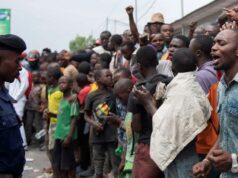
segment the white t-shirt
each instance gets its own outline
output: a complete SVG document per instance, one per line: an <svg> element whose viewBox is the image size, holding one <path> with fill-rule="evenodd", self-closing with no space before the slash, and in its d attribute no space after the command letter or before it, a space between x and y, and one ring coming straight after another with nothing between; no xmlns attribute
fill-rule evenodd
<svg viewBox="0 0 238 178"><path fill-rule="evenodd" d="M94 48L93 47L93 51L99 54L101 54L106 53L111 54L111 52L107 50L105 50L102 46L98 46Z"/></svg>
<svg viewBox="0 0 238 178"><path fill-rule="evenodd" d="M22 70L20 72L19 79L16 79L11 83L6 82L5 85L5 87L9 90L9 94L15 101L16 99L16 103L13 104L14 108L15 108L16 112L20 119L22 119L24 113L24 109L27 99L25 93L29 86L28 73L28 71L24 68L22 66Z"/></svg>

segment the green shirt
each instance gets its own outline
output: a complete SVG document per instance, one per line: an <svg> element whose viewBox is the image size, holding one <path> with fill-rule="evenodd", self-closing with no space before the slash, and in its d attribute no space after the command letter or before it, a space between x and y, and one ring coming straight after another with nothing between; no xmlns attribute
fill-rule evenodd
<svg viewBox="0 0 238 178"><path fill-rule="evenodd" d="M59 105L59 109L57 117L57 122L55 134L55 139L57 139L64 140L68 135L70 131L71 120L77 118L79 114L79 106L78 102L74 101L70 102L66 99L64 98L62 98ZM77 129L75 126L75 130L71 140L73 140L77 139Z"/></svg>

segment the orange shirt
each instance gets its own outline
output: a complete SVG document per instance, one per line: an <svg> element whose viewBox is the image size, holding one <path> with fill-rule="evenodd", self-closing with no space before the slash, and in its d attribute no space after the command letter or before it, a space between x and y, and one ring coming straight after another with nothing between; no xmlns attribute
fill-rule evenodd
<svg viewBox="0 0 238 178"><path fill-rule="evenodd" d="M90 88L91 88L89 92L89 93L97 90L98 88L98 86L96 82L95 82L91 84L90 83Z"/></svg>
<svg viewBox="0 0 238 178"><path fill-rule="evenodd" d="M211 86L213 87L210 88L208 98L213 109L212 111L210 120L208 121L208 125L206 129L197 136L196 146L196 150L198 154L204 154L206 155L215 143L218 137L219 127L219 123L217 109L217 91L218 83L215 84Z"/></svg>
<svg viewBox="0 0 238 178"><path fill-rule="evenodd" d="M169 51L167 49L167 52L162 55L161 60L170 60L169 57Z"/></svg>

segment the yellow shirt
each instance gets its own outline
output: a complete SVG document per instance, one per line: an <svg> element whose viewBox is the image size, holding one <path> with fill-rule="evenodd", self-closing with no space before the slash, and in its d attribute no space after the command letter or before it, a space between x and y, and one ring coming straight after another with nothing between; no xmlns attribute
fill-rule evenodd
<svg viewBox="0 0 238 178"><path fill-rule="evenodd" d="M97 90L98 88L98 86L96 82L95 82L91 84L90 83L90 88L91 88L89 93L90 93Z"/></svg>
<svg viewBox="0 0 238 178"><path fill-rule="evenodd" d="M63 94L59 89L58 87L50 89L49 88L48 95L48 110L49 112L57 115L60 101L62 99L63 95ZM50 122L52 123L56 123L57 121L57 117L50 117Z"/></svg>

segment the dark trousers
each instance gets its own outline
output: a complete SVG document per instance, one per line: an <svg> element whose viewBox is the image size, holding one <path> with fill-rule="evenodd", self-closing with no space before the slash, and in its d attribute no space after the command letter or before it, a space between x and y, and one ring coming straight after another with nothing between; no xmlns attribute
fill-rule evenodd
<svg viewBox="0 0 238 178"><path fill-rule="evenodd" d="M31 110L27 110L26 115L25 128L27 141L28 145L31 141L32 136L33 132L33 128L34 128L36 133L40 131L43 127L42 113L41 113L37 111Z"/></svg>
<svg viewBox="0 0 238 178"><path fill-rule="evenodd" d="M18 175L6 174L1 174L0 172L0 178L22 178L22 175Z"/></svg>

